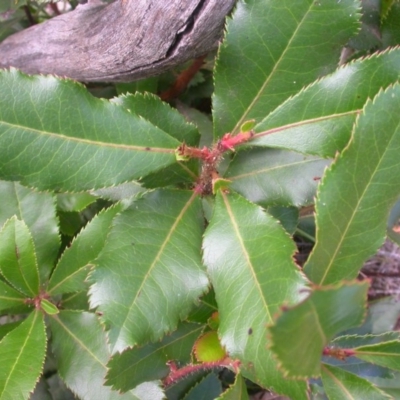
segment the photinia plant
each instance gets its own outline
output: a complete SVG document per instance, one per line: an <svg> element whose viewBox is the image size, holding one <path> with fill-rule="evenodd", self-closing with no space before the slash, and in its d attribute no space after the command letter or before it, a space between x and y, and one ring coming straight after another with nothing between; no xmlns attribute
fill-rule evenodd
<svg viewBox="0 0 400 400"><path fill-rule="evenodd" d="M59 378L81 400L116 399L225 399L248 399L247 381L297 400L312 398L347 399L390 399L399 394L400 344L398 331L382 331L366 322L368 282L356 280L364 261L375 253L386 237L388 215L400 194L400 84L400 48L393 48L337 66L344 47L352 44L355 56L376 45L369 36L359 36L370 27L357 0L241 0L227 22L225 37L220 46L213 71L212 126L207 117L187 107L181 113L153 94L137 92L106 100L93 97L84 86L71 80L48 76L27 76L14 69L0 72L0 272L0 309L4 319L0 329L0 399L55 399L54 379ZM296 244L293 235L297 232L313 240L313 233L304 232L299 211L315 204L316 235L313 250L302 268L295 263ZM384 1L379 16L383 32L399 33L391 22L400 8L394 1Z"/></svg>

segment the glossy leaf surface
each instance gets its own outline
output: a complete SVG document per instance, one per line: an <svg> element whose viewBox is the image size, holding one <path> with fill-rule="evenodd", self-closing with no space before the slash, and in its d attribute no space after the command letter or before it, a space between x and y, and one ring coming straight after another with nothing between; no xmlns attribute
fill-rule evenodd
<svg viewBox="0 0 400 400"><path fill-rule="evenodd" d="M306 387L303 383L285 380L277 369L276 363L267 347L267 324L272 323L272 318L283 302L295 302L301 298L300 290L305 286L305 280L293 262L294 244L281 226L262 209L234 193L229 194L218 193L214 212L204 238L204 260L215 291L220 315L219 335L223 346L232 358L241 360L244 369L263 385L273 388L275 392L282 393L297 399L306 399ZM252 369L248 363L254 366Z"/></svg>
<svg viewBox="0 0 400 400"><path fill-rule="evenodd" d="M75 194L67 193L61 193L57 195L57 208L64 212L77 212L81 211L89 205L96 201L95 197L88 193L73 193Z"/></svg>
<svg viewBox="0 0 400 400"><path fill-rule="evenodd" d="M121 96L112 100L112 102L120 105L129 110L134 114L142 117L169 135L175 138L180 142L184 142L190 146L194 146L198 145L200 136L195 126L185 121L182 115L171 107L168 103L162 102L158 96L148 94L136 93L133 95L130 94ZM188 162L178 162L154 174L149 175L143 179L143 184L147 187L154 187L167 186L174 183L195 181L197 176L198 164L196 160L191 160Z"/></svg>
<svg viewBox="0 0 400 400"><path fill-rule="evenodd" d="M7 180L20 180L24 184L44 189L78 191L114 185L138 178L174 163L175 159L174 150L180 143L150 123L109 102L94 98L79 84L49 76L28 77L15 70L0 72L0 90L2 94L0 101L0 178Z"/></svg>
<svg viewBox="0 0 400 400"><path fill-rule="evenodd" d="M118 392L112 391L109 387L103 386L104 378L107 370L106 365L110 355L106 340L105 332L94 314L85 312L67 311L61 311L60 313L49 318L49 322L52 333L52 348L57 361L58 372L64 381L71 390L84 400L140 400L133 393L127 393L121 396Z"/></svg>
<svg viewBox="0 0 400 400"><path fill-rule="evenodd" d="M26 299L26 296L22 295L21 293L2 281L0 281L0 310L2 310L10 308L17 307L24 304L24 300Z"/></svg>
<svg viewBox="0 0 400 400"><path fill-rule="evenodd" d="M388 400L392 398L383 392L366 380L355 375L338 368L324 364L321 369L323 386L330 400Z"/></svg>
<svg viewBox="0 0 400 400"><path fill-rule="evenodd" d="M372 345L368 346L362 346L354 349L356 353L356 357L369 362L400 371L400 340L393 340L395 341L386 342Z"/></svg>
<svg viewBox="0 0 400 400"><path fill-rule="evenodd" d="M97 266L90 279L95 283L90 290L92 307L98 307L103 314L103 318L110 326L109 336L113 351L121 351L127 347L160 339L166 333L176 329L179 320L185 318L203 292L207 290L208 280L202 267L200 250L204 223L201 210L201 201L192 191L158 190L140 198L129 208L116 217L105 247L97 262Z"/></svg>
<svg viewBox="0 0 400 400"><path fill-rule="evenodd" d="M130 349L120 354L116 353L107 365L109 369L106 378L106 384L111 386L116 390L126 391L135 387L141 383L146 381L165 378L169 372L168 361L179 361L180 366L190 362L192 348L196 340L203 330L205 326L192 323L182 323L175 332L164 337L161 342L149 343L139 348Z"/></svg>
<svg viewBox="0 0 400 400"><path fill-rule="evenodd" d="M20 183L0 181L0 198L8 200L2 201L0 209L0 227L8 219L15 215L19 219L24 221L30 230L35 246L36 254L40 276L42 281L47 280L52 269L58 253L59 247L58 221L56 215L54 194L40 192L21 186Z"/></svg>
<svg viewBox="0 0 400 400"><path fill-rule="evenodd" d="M39 292L39 274L37 266L34 244L29 230L25 223L13 217L3 225L0 235L0 270L5 279L14 287L22 293L29 297L35 297Z"/></svg>
<svg viewBox="0 0 400 400"><path fill-rule="evenodd" d="M270 329L272 344L271 348L276 355L282 368L288 376L306 378L320 376L320 363L323 349L336 334L350 328L361 324L365 316L365 305L368 287L366 283L342 284L332 288L323 288L314 290L307 299L298 305L282 313Z"/></svg>
<svg viewBox="0 0 400 400"><path fill-rule="evenodd" d="M351 35L355 34L358 26L359 1L350 0L329 0L321 1L307 0L296 3L295 8L290 0L250 0L245 2L239 1L232 19L228 21L226 37L220 49L215 72L215 92L213 97L214 131L215 136L219 137L228 132L237 133L244 122L254 118L258 123L282 102L306 85L336 68L342 46L347 42Z"/></svg>
<svg viewBox="0 0 400 400"><path fill-rule="evenodd" d="M70 247L65 250L52 275L48 287L47 292L52 295L64 293L77 292L87 289L87 284L85 280L92 265L90 264L99 254L103 248L113 220L117 213L122 210L122 206L118 205L102 212L95 216L73 241Z"/></svg>
<svg viewBox="0 0 400 400"><path fill-rule="evenodd" d="M400 86L398 84L377 95L373 101L368 102L356 124L352 140L349 145L327 172L320 185L316 206L317 241L304 269L309 278L317 284L331 284L341 280L355 278L364 261L375 252L384 241L387 217L392 205L400 194L400 166L398 155L400 143Z"/></svg>
<svg viewBox="0 0 400 400"><path fill-rule="evenodd" d="M314 83L281 105L254 128L256 134L249 144L253 146L261 146L276 147L294 150L302 153L318 155L324 157L334 157L337 151L341 151L349 141L353 125L367 100L374 97L382 88L386 88L398 80L398 72L400 68L400 49L395 49L388 52L372 56L368 58L352 62L340 68L330 75Z"/></svg>
<svg viewBox="0 0 400 400"><path fill-rule="evenodd" d="M34 311L29 315L27 319L4 337L0 343L0 358L1 362L0 375L0 400L26 400L38 381L42 371L46 350L46 338L45 327L42 312Z"/></svg>
<svg viewBox="0 0 400 400"><path fill-rule="evenodd" d="M238 153L227 169L225 177L232 181L231 188L237 191L248 199L263 206L272 205L294 205L299 207L312 203L320 177L324 174L325 167L329 165L330 161L315 157L306 157L298 153L273 149L254 149L249 151L242 151Z"/></svg>

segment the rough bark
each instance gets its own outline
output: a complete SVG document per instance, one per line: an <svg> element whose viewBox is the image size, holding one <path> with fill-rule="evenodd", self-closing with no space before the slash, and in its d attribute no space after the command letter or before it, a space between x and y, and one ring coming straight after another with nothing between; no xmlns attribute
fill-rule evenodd
<svg viewBox="0 0 400 400"><path fill-rule="evenodd" d="M27 73L55 74L83 81L130 81L158 74L189 59L205 54L213 48L221 35L225 17L237 0L118 0L108 5L88 3L77 7L74 11L64 14L15 34L0 43L0 68L15 67Z"/></svg>

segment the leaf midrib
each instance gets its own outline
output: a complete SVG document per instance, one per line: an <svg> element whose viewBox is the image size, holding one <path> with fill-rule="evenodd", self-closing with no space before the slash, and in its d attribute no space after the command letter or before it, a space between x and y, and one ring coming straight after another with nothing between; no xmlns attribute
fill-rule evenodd
<svg viewBox="0 0 400 400"><path fill-rule="evenodd" d="M232 177L228 176L227 178L232 181L233 181L247 177L251 177L256 176L260 174L279 170L282 169L292 167L299 165L303 165L309 163L320 161L325 159L320 158L316 158L314 159L306 160L302 160L297 162L275 166L270 168L267 168L239 175L232 176Z"/></svg>
<svg viewBox="0 0 400 400"><path fill-rule="evenodd" d="M269 307L265 300L264 296L255 272L249 255L242 238L240 234L239 228L236 222L236 220L232 210L228 199L225 193L221 192L222 197L224 202L234 230L236 236L238 240L247 263L249 267L263 304L270 322L273 320Z"/></svg>
<svg viewBox="0 0 400 400"><path fill-rule="evenodd" d="M124 320L120 327L118 335L115 340L114 345L114 349L121 335L122 330L131 312L135 305L137 300L153 269L154 269L158 262L173 233L181 221L183 216L193 202L197 195L194 191L192 195L189 199L185 204L167 234L165 239L161 245L159 250L148 270L144 276L140 285L128 309Z"/></svg>
<svg viewBox="0 0 400 400"><path fill-rule="evenodd" d="M262 85L250 104L244 111L241 117L238 121L234 127L231 132L233 134L238 133L237 129L242 125L245 119L255 104L259 99L265 88L269 83L277 69L291 45L299 30L314 4L312 1L307 12L305 12L301 20L298 24L292 35L289 40L287 45L283 51L279 58L275 64L268 77Z"/></svg>
<svg viewBox="0 0 400 400"><path fill-rule="evenodd" d="M38 311L34 311L34 318L30 327L28 334L27 334L24 342L20 349L20 351L17 357L9 374L8 375L3 388L2 392L0 392L0 397L5 392L8 384L14 371L25 348L27 343L31 337L31 334L37 318L39 312Z"/></svg>
<svg viewBox="0 0 400 400"><path fill-rule="evenodd" d="M396 133L400 126L400 121L394 130L392 135L389 141L385 147L385 149L380 158L379 162L377 163L373 173L370 178L366 184L364 189L361 194L359 199L357 202L351 217L348 221L347 225L333 254L329 262L324 274L318 284L323 285L326 278L328 274L331 269L333 264L345 238L350 228L359 208L360 203L361 203L365 196L365 194L371 185L371 183L374 179L374 178L377 173L382 162L385 158L387 152L391 149L390 145L396 135Z"/></svg>
<svg viewBox="0 0 400 400"><path fill-rule="evenodd" d="M128 150L133 150L147 152L168 153L172 154L175 152L175 148L161 148L143 145L141 146L122 144L113 143L97 141L81 138L71 136L67 136L63 134L35 129L30 127L21 126L2 121L0 121L0 127L2 124L11 128L22 129L29 132L39 136L40 137L47 136L52 137L56 139L62 139L66 141L75 142L95 146L121 149ZM169 137L167 138L172 141L176 141L178 147L179 143L175 138Z"/></svg>
<svg viewBox="0 0 400 400"><path fill-rule="evenodd" d="M283 131L299 127L305 125L327 121L337 118L340 118L348 116L358 115L361 111L361 109L357 109L349 111L340 113L335 113L313 118L306 119L301 121L291 123L279 126L279 127L268 129L261 132L257 132L257 127L255 128L256 132L252 139L249 143L251 145L253 140L269 135Z"/></svg>

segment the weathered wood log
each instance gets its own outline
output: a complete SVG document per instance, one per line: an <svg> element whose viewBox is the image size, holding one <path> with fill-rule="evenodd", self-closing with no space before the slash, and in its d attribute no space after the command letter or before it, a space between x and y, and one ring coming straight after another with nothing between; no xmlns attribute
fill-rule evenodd
<svg viewBox="0 0 400 400"><path fill-rule="evenodd" d="M75 10L17 33L9 37L0 44L0 68L15 67L27 73L55 74L83 81L130 81L158 74L189 59L205 54L213 48L221 37L225 17L232 8L236 0L118 0L108 5L88 3L78 6Z"/></svg>

